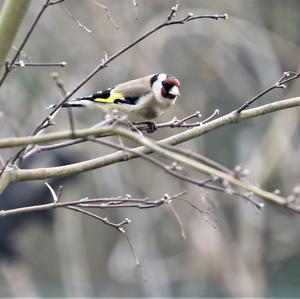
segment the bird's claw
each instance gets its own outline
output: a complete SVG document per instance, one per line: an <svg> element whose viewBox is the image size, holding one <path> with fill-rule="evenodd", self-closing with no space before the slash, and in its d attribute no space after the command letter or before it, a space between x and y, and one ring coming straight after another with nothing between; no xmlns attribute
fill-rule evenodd
<svg viewBox="0 0 300 299"><path fill-rule="evenodd" d="M152 133L157 130L157 127L155 123L150 121L146 122L145 124L149 127L146 129L147 133Z"/></svg>
<svg viewBox="0 0 300 299"><path fill-rule="evenodd" d="M152 133L157 130L157 127L155 123L150 121L147 121L143 122L134 122L130 124L134 127L131 129L136 130L146 130L147 133Z"/></svg>

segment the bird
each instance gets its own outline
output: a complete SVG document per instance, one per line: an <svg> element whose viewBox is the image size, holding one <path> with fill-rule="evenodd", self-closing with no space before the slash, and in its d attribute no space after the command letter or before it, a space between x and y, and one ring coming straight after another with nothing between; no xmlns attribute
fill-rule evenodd
<svg viewBox="0 0 300 299"><path fill-rule="evenodd" d="M90 95L77 98L63 104L62 107L85 107L93 109L97 109L105 115L109 115L115 112L121 116L126 115L129 120L151 120L159 117L175 103L177 98L180 94L179 89L181 85L180 81L172 75L164 73L157 73L116 85L108 89L102 90ZM47 108L55 108L55 105L52 105Z"/></svg>

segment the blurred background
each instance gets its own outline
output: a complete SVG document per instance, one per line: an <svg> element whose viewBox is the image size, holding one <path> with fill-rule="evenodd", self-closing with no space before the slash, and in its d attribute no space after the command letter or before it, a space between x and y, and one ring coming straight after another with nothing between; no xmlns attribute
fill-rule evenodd
<svg viewBox="0 0 300 299"><path fill-rule="evenodd" d="M171 195L184 190L188 191L186 198L201 208L207 208L209 198L215 202L214 214L218 220L216 229L191 207L179 202L173 204L182 221L187 238L182 238L180 228L173 214L165 207L149 210L121 209L99 211L99 215L118 221L128 217L133 221L127 228L128 235L143 266L143 271L137 269L134 258L124 238L115 230L83 215L66 210L4 218L0 222L0 296L128 296L221 296L231 297L254 296L297 296L300 292L300 217L267 203L261 212L239 198L206 191L179 181L142 160L134 160L103 168L59 181L50 182L55 189L60 183L64 185L62 200L68 201L88 197L109 197L130 194L134 197L157 199L167 192ZM86 95L118 83L153 73L166 72L174 75L182 81L181 95L176 105L160 121L188 115L199 110L205 118L218 108L221 115L228 113L278 80L284 70L298 71L300 61L300 2L296 0L215 0L182 0L177 16L182 18L190 12L196 14L229 13L229 20L197 20L187 24L167 27L154 34L114 61L79 90L76 96ZM99 62L106 52L111 55L165 19L176 1L136 0L138 7L134 8L133 1L115 0L99 0L100 4L106 6L119 29L109 19L105 10L93 1L67 1L63 4L48 8L31 37L22 55L24 62L67 62L67 68L24 67L15 69L8 78L0 93L0 137L27 135L48 112L43 108L60 100L60 92L51 78L51 73L57 72L70 92ZM291 109L225 127L182 145L217 161L232 169L238 165L249 169L252 182L270 191L279 189L283 196L289 195L300 180L300 167L299 109ZM92 143L36 155L22 167L47 167L81 161L111 153L110 149ZM52 201L50 194L43 182L14 184L0 196L0 208L4 209ZM33 0L15 41L15 48L19 45L44 2ZM295 81L283 90L277 90L260 99L259 104L300 95L299 81ZM74 110L76 128L89 127L100 120L97 112ZM69 128L67 113L61 110L51 131ZM151 137L158 139L177 133L180 129L163 129ZM1 150L1 156L5 159L14 153L15 150ZM76 24L70 13L92 32L88 32Z"/></svg>

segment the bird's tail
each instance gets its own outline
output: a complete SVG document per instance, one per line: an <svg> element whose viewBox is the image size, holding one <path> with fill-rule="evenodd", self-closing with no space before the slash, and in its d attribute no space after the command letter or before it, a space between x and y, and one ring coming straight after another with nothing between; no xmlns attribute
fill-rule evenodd
<svg viewBox="0 0 300 299"><path fill-rule="evenodd" d="M85 99L85 97L80 97L82 98L77 98L72 101L64 103L61 107L81 107L83 106L81 102L81 101ZM56 108L57 104L53 104L48 106L44 109L52 109Z"/></svg>

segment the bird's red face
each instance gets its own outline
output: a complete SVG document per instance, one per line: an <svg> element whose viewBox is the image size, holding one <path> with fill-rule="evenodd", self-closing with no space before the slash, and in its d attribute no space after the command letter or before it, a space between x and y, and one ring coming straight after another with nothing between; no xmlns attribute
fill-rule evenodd
<svg viewBox="0 0 300 299"><path fill-rule="evenodd" d="M168 74L166 79L162 81L161 96L168 99L172 100L176 98L176 97L180 95L179 89L180 85L181 85L179 80L174 77L173 77L169 75Z"/></svg>
<svg viewBox="0 0 300 299"><path fill-rule="evenodd" d="M179 89L180 85L181 85L179 80L173 76L165 73L159 73L154 75L153 75L150 80L151 87L153 91L155 97L157 101L167 105L174 104L176 99L180 94Z"/></svg>

